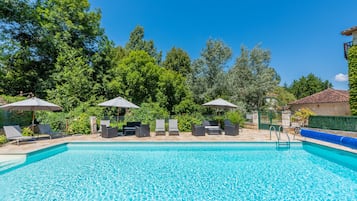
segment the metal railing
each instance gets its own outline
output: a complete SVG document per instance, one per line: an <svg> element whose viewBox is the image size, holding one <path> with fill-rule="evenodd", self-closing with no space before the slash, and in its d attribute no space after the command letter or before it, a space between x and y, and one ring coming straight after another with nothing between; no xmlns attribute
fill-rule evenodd
<svg viewBox="0 0 357 201"><path fill-rule="evenodd" d="M286 148L290 148L290 138L288 133L285 133L287 138L287 141L281 141L281 133L280 131L282 130L282 126L279 127L277 132L276 128L274 126L270 126L269 131L270 129L270 141L271 139L271 133L274 129L274 132L277 138L276 146L277 150L279 148L281 148L281 146L285 146Z"/></svg>
<svg viewBox="0 0 357 201"><path fill-rule="evenodd" d="M348 49L353 46L353 42L352 41L344 43L344 55L345 59L348 59Z"/></svg>

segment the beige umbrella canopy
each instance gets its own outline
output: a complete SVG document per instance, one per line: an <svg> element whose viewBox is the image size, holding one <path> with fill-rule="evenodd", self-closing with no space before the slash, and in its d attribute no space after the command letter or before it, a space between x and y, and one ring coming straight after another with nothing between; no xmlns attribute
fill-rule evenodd
<svg viewBox="0 0 357 201"><path fill-rule="evenodd" d="M9 104L4 105L0 107L1 109L6 110L28 111L32 111L32 126L34 125L35 113L35 111L45 110L50 111L59 111L63 109L59 106L52 103L48 102L36 97L33 97L25 100L16 102Z"/></svg>
<svg viewBox="0 0 357 201"><path fill-rule="evenodd" d="M221 98L217 98L219 99L213 100L212 101L202 104L205 106L211 107L213 108L224 109L237 108L237 105L235 105Z"/></svg>
<svg viewBox="0 0 357 201"><path fill-rule="evenodd" d="M118 117L119 115L120 108L138 108L140 107L136 105L123 98L119 96L113 99L103 102L97 105L100 105L98 106L113 107L118 107Z"/></svg>
<svg viewBox="0 0 357 201"><path fill-rule="evenodd" d="M138 108L140 107L136 105L119 96L120 97L117 97L113 99L106 101L97 105L101 106L111 107L126 108Z"/></svg>

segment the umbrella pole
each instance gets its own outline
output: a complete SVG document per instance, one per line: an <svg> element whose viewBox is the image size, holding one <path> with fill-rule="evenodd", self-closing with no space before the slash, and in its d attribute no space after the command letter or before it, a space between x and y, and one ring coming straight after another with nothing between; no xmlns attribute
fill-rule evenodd
<svg viewBox="0 0 357 201"><path fill-rule="evenodd" d="M32 123L31 128L32 126L32 130L34 133L34 123L35 115L35 111L32 111Z"/></svg>
<svg viewBox="0 0 357 201"><path fill-rule="evenodd" d="M117 116L118 120L117 118L118 127L119 129L120 117L120 107L118 107L118 118Z"/></svg>

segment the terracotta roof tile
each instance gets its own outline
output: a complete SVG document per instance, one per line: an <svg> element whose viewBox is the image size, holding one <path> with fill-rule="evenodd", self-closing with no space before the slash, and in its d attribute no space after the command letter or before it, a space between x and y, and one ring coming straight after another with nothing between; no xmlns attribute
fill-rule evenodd
<svg viewBox="0 0 357 201"><path fill-rule="evenodd" d="M290 103L288 105L306 104L317 103L330 103L345 102L349 102L349 92L345 90L337 90L329 88L328 89L303 98Z"/></svg>

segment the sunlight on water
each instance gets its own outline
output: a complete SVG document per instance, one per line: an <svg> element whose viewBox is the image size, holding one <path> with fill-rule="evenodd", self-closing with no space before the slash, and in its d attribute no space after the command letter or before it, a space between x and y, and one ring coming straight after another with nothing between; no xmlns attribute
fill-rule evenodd
<svg viewBox="0 0 357 201"><path fill-rule="evenodd" d="M68 150L53 156L24 166L0 175L0 200L357 200L357 172L352 168L343 166L305 150L300 143L293 145L290 150L280 151L276 150L274 144L260 143L178 143L174 144L156 143L121 143L116 144L68 144ZM355 156L351 155L349 159L353 163L357 161Z"/></svg>

